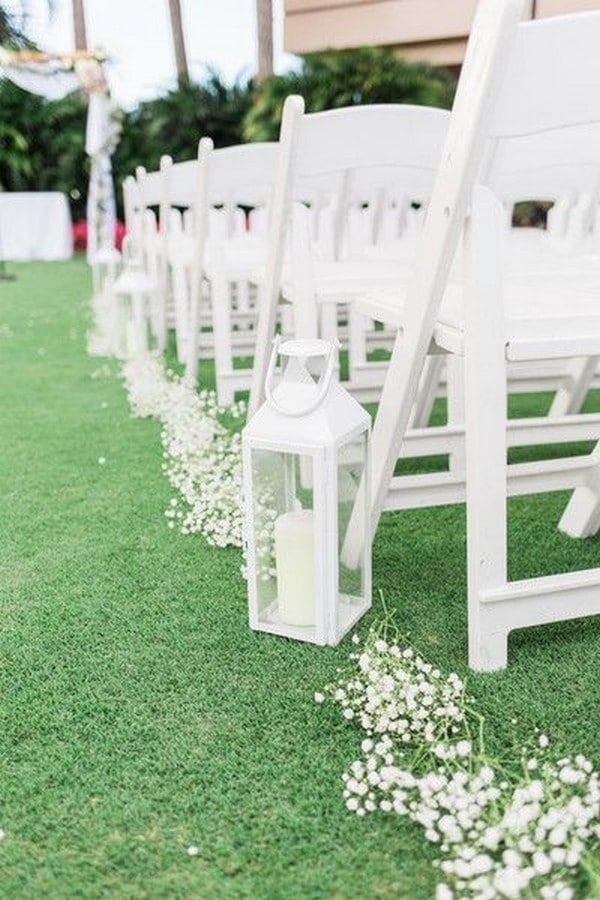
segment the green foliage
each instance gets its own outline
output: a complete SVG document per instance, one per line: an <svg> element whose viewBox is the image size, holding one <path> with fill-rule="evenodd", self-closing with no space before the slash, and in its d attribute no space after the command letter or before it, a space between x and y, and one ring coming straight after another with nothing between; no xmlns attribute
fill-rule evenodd
<svg viewBox="0 0 600 900"><path fill-rule="evenodd" d="M3 503L0 560L1 829L1 900L181 900L200 897L209 900L432 900L439 874L420 830L384 812L358 820L344 809L340 776L356 756L357 734L333 709L315 706L312 696L346 667L352 641L325 648L250 631L240 551L209 548L204 540L167 529L163 512L171 494L161 469L160 427L156 421L129 418L116 364L85 356L85 300L92 290L84 258L65 263L10 264L18 279L2 286L0 361L3 418L0 488ZM536 726L549 735L558 753L582 752L597 764L600 759L600 730L597 726L600 617L517 630L510 635L510 667L500 673L469 675L469 690L486 719L489 752L509 768L517 764L525 736ZM410 641L443 670L466 674L465 505L385 512L376 535L373 559L375 605L360 631L382 614L378 591ZM600 538L573 541L556 529L567 495L566 491L510 499L510 578L597 566ZM538 396L517 395L513 415L545 415L547 409ZM210 387L208 359L201 361L201 386ZM587 412L600 409L599 392L592 392ZM597 884L580 897L600 897Z"/></svg>
<svg viewBox="0 0 600 900"><path fill-rule="evenodd" d="M289 93L302 93L310 111L359 103L400 102L450 106L455 83L448 73L398 59L392 52L378 47L349 51L330 51L305 57L302 71L270 78L255 92L251 81L227 85L214 70L199 84L182 80L166 95L140 103L133 111L124 114L122 134L112 162L119 210L122 203L121 181L139 165L155 171L162 154L168 153L177 161L196 157L198 139L210 135L218 148L248 140L277 140L282 103ZM84 216L89 166L85 151L86 100L78 94L53 102L28 93L6 81L0 81L0 99L4 124L0 126L0 190L60 190L70 196L74 219Z"/></svg>
<svg viewBox="0 0 600 900"><path fill-rule="evenodd" d="M182 79L175 88L163 96L142 103L125 117L121 139L114 157L115 180L119 183L140 164L151 170L157 169L161 155L168 153L177 161L195 158L198 142L202 136L210 136L217 147L240 143L242 139L242 122L251 104L251 84L238 82L231 86L226 85L216 71L209 71L207 78L201 83L192 83Z"/></svg>
<svg viewBox="0 0 600 900"><path fill-rule="evenodd" d="M7 9L4 5L0 5L0 46L7 47L14 49L19 49L33 47L31 42L24 33L20 19L13 11Z"/></svg>
<svg viewBox="0 0 600 900"><path fill-rule="evenodd" d="M89 172L89 165L85 152L86 101L77 93L58 101L50 101L21 89L7 80L1 80L0 85L0 105L3 111L3 122L0 126L0 189L9 191L30 190L60 190L71 196L74 216L83 215Z"/></svg>
<svg viewBox="0 0 600 900"><path fill-rule="evenodd" d="M11 4L0 3L0 46L12 49L35 49L35 44L26 36L27 24L27 18L30 13L31 3L27 0L12 0ZM46 0L44 5L51 18L55 10L56 0Z"/></svg>
<svg viewBox="0 0 600 900"><path fill-rule="evenodd" d="M244 137L250 141L276 140L278 136L283 102L289 94L299 94L305 98L307 112L315 112L330 108L371 103L409 103L450 108L455 88L455 80L447 71L434 68L426 64L409 62L397 56L389 48L365 47L352 50L333 50L305 55L301 71L272 76L265 81L257 91L254 102L244 121Z"/></svg>
<svg viewBox="0 0 600 900"><path fill-rule="evenodd" d="M85 202L89 172L89 161L85 153L86 100L77 93L58 101L48 101L21 89L4 79L0 84L0 100L5 124L0 126L0 190L60 190L70 196L73 216L77 219L85 215ZM196 155L198 140L204 135L211 135L217 147L242 142L241 124L251 102L250 84L226 85L215 72L210 72L205 82L197 84L181 81L177 87L164 96L142 103L130 113L124 114L122 135L113 160L113 166L118 205L122 203L120 186L126 175L133 173L137 165L144 165L150 170L157 169L161 154L169 152L175 160L190 159Z"/></svg>

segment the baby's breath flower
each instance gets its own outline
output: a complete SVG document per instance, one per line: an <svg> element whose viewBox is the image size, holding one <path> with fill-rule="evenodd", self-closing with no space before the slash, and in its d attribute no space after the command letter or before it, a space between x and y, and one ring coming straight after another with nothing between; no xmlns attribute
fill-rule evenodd
<svg viewBox="0 0 600 900"><path fill-rule="evenodd" d="M183 534L203 534L212 546L242 546L242 476L240 435L229 430L221 421L226 411L234 419L243 415L243 404L235 404L227 411L219 408L213 392L203 391L199 393L189 384L165 369L157 358L148 355L126 362L122 368L132 415L140 417L153 416L162 422L163 468L173 487L179 492L183 505L178 497L171 499L170 506L178 508L176 514L177 524ZM259 577L272 578L269 555L261 563ZM175 523L170 519L168 526L174 529Z"/></svg>
<svg viewBox="0 0 600 900"><path fill-rule="evenodd" d="M600 775L582 754L550 763L544 753L522 758L523 779L513 783L498 774L473 736L471 703L456 672L446 678L412 649L383 639L371 631L351 658L358 672L327 687L324 693L340 706L343 717L356 722L366 735L361 742L362 758L355 760L343 776L346 807L359 817L375 811L407 817L422 828L425 839L439 849L439 870L444 880L436 889L436 900L507 900L538 896L544 900L572 900L578 868L589 841L597 847L600 834ZM546 735L538 735L538 750L544 751L549 743Z"/></svg>

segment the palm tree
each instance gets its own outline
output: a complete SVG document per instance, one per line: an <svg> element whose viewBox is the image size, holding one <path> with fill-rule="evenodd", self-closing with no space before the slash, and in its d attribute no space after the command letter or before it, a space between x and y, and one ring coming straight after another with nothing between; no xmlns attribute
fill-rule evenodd
<svg viewBox="0 0 600 900"><path fill-rule="evenodd" d="M169 0L169 8L174 49L175 53L176 68L179 80L189 81L189 72L183 30L181 7L180 0Z"/></svg>
<svg viewBox="0 0 600 900"><path fill-rule="evenodd" d="M0 7L0 45L16 49L31 48L32 43L27 37L24 30L24 9L19 16L12 10L7 9L3 3Z"/></svg>
<svg viewBox="0 0 600 900"><path fill-rule="evenodd" d="M17 5L19 9L7 8L6 4L0 2L0 45L14 49L31 49L35 46L32 41L26 36L26 18L28 10L28 4L27 0L22 0ZM46 0L46 5L51 15L54 10L54 0Z"/></svg>
<svg viewBox="0 0 600 900"><path fill-rule="evenodd" d="M258 68L255 82L260 83L273 74L273 15L272 0L256 0L257 28L258 50Z"/></svg>
<svg viewBox="0 0 600 900"><path fill-rule="evenodd" d="M84 5L84 0L72 0L73 20L74 28L75 50L87 50L87 40Z"/></svg>

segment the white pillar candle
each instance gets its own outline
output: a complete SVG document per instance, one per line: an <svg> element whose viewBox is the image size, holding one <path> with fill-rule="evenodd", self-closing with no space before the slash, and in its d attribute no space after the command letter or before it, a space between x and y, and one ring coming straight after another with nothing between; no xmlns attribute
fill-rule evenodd
<svg viewBox="0 0 600 900"><path fill-rule="evenodd" d="M312 510L297 510L280 515L275 522L275 550L277 581L278 605L281 621L287 624L305 627L315 625L315 562L314 539L314 518Z"/></svg>

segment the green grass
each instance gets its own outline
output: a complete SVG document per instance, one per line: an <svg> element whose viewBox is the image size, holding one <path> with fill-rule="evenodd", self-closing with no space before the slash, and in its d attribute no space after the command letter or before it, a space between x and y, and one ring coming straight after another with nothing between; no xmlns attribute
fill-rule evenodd
<svg viewBox="0 0 600 900"><path fill-rule="evenodd" d="M129 419L123 387L104 361L87 358L84 351L89 280L83 261L14 266L18 281L0 285L0 480L2 519L0 534L1 643L0 648L0 825L8 835L0 847L0 896L8 898L308 898L431 898L436 880L432 851L410 823L379 815L357 820L342 808L340 774L357 753L358 734L339 720L335 711L313 705L312 692L331 680L349 652L348 640L337 649L323 649L249 632L239 551L209 549L202 539L168 531L163 512L172 493L162 473L158 423ZM510 667L501 674L469 677L470 688L487 719L490 750L509 758L537 725L553 738L558 753L580 751L600 761L600 620L588 619L514 633L510 640ZM410 639L439 666L465 673L466 645L464 509L460 506L385 515L374 546L374 582ZM570 541L555 530L565 494L512 500L510 546L512 577L600 564L600 540ZM196 859L185 854L192 843L201 849Z"/></svg>

